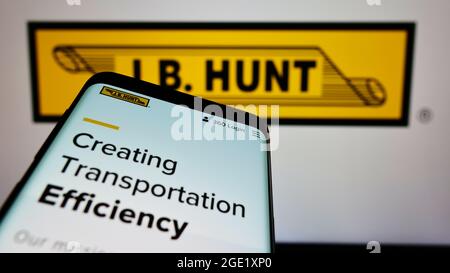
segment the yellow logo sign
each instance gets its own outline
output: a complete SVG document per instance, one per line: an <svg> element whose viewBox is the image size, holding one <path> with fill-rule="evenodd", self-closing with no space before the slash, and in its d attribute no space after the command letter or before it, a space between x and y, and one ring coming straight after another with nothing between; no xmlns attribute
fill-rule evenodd
<svg viewBox="0 0 450 273"><path fill-rule="evenodd" d="M121 100L125 101L145 107L147 107L149 102L149 99L131 94L126 92L121 91L108 87L103 87L99 94L101 94Z"/></svg>
<svg viewBox="0 0 450 273"><path fill-rule="evenodd" d="M280 124L356 124L379 125L408 125L409 94L414 30L414 23L385 23L267 24L194 24L114 23L29 23L33 71L34 107L35 120L56 120L70 104L85 81L94 73L105 71L113 71L227 104L238 105L279 105Z"/></svg>

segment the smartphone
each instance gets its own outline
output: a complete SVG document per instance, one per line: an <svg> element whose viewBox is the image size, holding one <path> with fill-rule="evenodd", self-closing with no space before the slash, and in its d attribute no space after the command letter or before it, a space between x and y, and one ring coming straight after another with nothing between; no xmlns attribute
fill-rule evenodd
<svg viewBox="0 0 450 273"><path fill-rule="evenodd" d="M0 252L259 252L273 252L274 234L271 187L270 155L268 125L252 114L210 101L118 74L106 72L94 75L86 83L72 104L55 127L24 176L10 195L0 212Z"/></svg>

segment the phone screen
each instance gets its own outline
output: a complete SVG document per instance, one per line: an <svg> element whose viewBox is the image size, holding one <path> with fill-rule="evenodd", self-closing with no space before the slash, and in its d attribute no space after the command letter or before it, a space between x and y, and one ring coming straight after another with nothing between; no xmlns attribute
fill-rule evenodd
<svg viewBox="0 0 450 273"><path fill-rule="evenodd" d="M3 216L0 228L0 252L40 251L48 252L270 252L272 236L271 222L270 179L268 152L261 148L261 143L266 142L265 135L256 128L211 114L186 107L152 96L151 92L141 93L104 83L96 83L87 87L54 137L24 182L20 190ZM227 140L212 138L218 131L227 134L242 133L259 137ZM199 137L197 128L203 128Z"/></svg>

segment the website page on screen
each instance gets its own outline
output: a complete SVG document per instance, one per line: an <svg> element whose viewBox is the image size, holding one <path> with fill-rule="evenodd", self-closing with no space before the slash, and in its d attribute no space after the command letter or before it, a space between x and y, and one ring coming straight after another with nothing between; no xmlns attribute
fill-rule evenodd
<svg viewBox="0 0 450 273"><path fill-rule="evenodd" d="M94 84L87 89L34 170L5 216L0 227L0 252L25 251L66 252L75 247L82 252L210 252L270 252L270 213L268 165L268 153L260 148L266 137L258 130L256 138L224 140L210 138L219 130L226 134L252 134L257 129L249 126L131 91L103 84ZM201 138L195 138L196 125L203 128ZM188 134L192 139L182 138Z"/></svg>

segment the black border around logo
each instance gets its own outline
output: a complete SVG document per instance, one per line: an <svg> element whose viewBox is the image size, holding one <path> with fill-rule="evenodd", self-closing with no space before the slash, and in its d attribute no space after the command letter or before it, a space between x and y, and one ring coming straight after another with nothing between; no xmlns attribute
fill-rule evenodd
<svg viewBox="0 0 450 273"><path fill-rule="evenodd" d="M370 30L403 30L407 32L407 39L406 58L404 70L404 82L402 108L401 118L397 119L293 119L280 118L280 125L336 125L359 126L408 126L411 94L411 88L414 44L415 36L415 22L338 22L310 23L294 22L290 23L270 22L255 22L251 23L243 22L131 22L28 22L28 29L29 51L31 74L32 106L33 120L36 122L55 122L59 120L60 116L41 115L39 106L38 82L36 52L36 39L35 34L37 30L44 29L116 29L120 30L125 29L160 29L173 30L177 29L186 30L194 29L233 30Z"/></svg>

